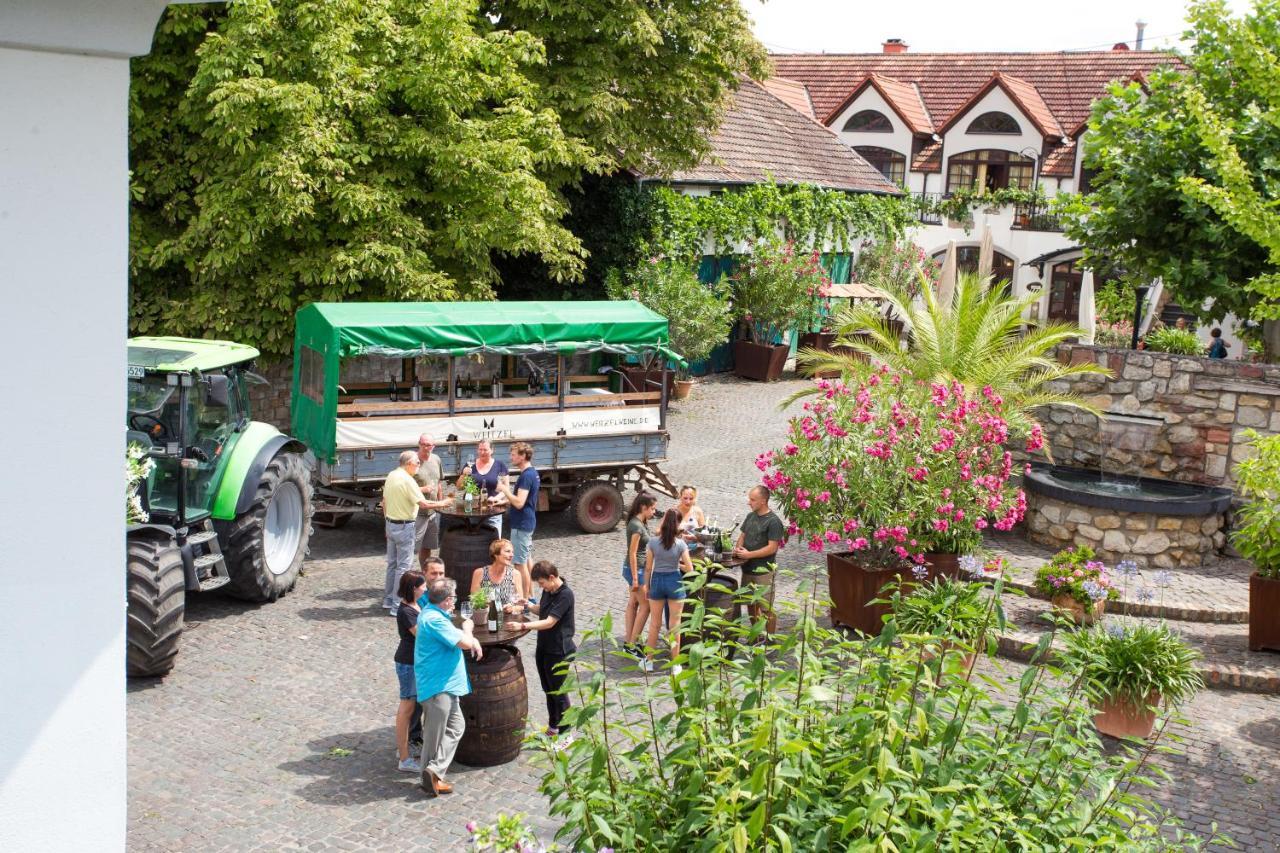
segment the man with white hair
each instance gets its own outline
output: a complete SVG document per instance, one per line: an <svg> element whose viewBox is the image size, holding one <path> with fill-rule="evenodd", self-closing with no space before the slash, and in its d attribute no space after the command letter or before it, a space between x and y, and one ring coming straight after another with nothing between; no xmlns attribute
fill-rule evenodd
<svg viewBox="0 0 1280 853"><path fill-rule="evenodd" d="M382 498L387 544L387 567L384 591L383 607L394 616L399 610L398 588L400 577L413 566L415 543L415 526L419 509L431 510L444 505L444 501L427 501L415 478L419 465L419 457L417 451L407 450L400 454L398 467L387 476L382 489Z"/></svg>
<svg viewBox="0 0 1280 853"><path fill-rule="evenodd" d="M425 499L435 507L446 505L448 501L443 501L443 489L441 483L443 478L442 461L434 452L435 442L429 434L424 433L419 436L417 455L420 464L414 476ZM418 514L415 524L415 546L421 568L425 571L433 551L439 548L440 528L440 515L434 508Z"/></svg>

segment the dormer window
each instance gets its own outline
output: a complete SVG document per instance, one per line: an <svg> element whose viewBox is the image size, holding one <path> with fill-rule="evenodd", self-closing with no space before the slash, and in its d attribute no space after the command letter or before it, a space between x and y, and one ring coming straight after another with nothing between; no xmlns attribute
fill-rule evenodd
<svg viewBox="0 0 1280 853"><path fill-rule="evenodd" d="M901 185L905 182L906 160L905 155L891 150L878 147L866 146L855 146L853 150L859 154L893 183Z"/></svg>
<svg viewBox="0 0 1280 853"><path fill-rule="evenodd" d="M842 132L862 132L891 133L893 129L890 121L884 114L876 110L868 109L856 113L843 125Z"/></svg>
<svg viewBox="0 0 1280 853"><path fill-rule="evenodd" d="M1021 129L1015 119L1006 113L997 111L990 111L982 114L972 121L965 133L972 134L1005 135L1021 135Z"/></svg>

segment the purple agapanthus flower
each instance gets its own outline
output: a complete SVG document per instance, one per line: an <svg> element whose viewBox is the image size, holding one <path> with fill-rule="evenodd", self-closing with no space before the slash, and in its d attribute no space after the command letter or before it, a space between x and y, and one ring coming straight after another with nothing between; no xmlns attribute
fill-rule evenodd
<svg viewBox="0 0 1280 853"><path fill-rule="evenodd" d="M1132 560L1122 560L1117 564L1116 569L1117 573L1123 578L1130 579L1138 575L1138 565Z"/></svg>
<svg viewBox="0 0 1280 853"><path fill-rule="evenodd" d="M912 566L912 574L917 581L924 581L928 575L928 567L921 565Z"/></svg>
<svg viewBox="0 0 1280 853"><path fill-rule="evenodd" d="M1107 597L1108 593L1106 589L1094 581L1086 581L1082 584L1082 588L1092 601L1099 601Z"/></svg>
<svg viewBox="0 0 1280 853"><path fill-rule="evenodd" d="M1121 626L1113 623L1111 623L1106 626L1106 631L1109 636L1115 639L1120 639L1124 637L1126 633L1125 629Z"/></svg>
<svg viewBox="0 0 1280 853"><path fill-rule="evenodd" d="M1154 601L1156 596L1155 591L1148 588L1142 588L1135 594L1139 603L1148 604Z"/></svg>
<svg viewBox="0 0 1280 853"><path fill-rule="evenodd" d="M1164 570L1156 572L1153 577L1153 581L1157 587L1163 588L1167 588L1172 585L1173 576L1171 572Z"/></svg>
<svg viewBox="0 0 1280 853"><path fill-rule="evenodd" d="M983 577L985 573L983 567L982 561L976 556L967 554L960 557L958 561L959 568L968 575L972 577Z"/></svg>

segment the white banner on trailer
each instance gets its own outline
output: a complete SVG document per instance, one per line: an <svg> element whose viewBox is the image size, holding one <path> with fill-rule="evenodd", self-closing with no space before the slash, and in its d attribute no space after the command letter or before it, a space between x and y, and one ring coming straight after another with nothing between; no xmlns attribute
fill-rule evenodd
<svg viewBox="0 0 1280 853"><path fill-rule="evenodd" d="M562 428L569 437L656 432L660 426L659 407L617 407L543 412L498 412L447 416L344 419L338 421L336 438L338 451L369 447L398 447L411 448L416 445L419 435L425 432L441 443L449 435L456 435L459 441L477 441L481 439L508 441L555 436Z"/></svg>

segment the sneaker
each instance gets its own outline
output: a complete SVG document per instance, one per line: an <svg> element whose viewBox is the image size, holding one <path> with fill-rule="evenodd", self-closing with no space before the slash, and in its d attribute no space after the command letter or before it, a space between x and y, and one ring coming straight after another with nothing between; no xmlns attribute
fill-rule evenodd
<svg viewBox="0 0 1280 853"><path fill-rule="evenodd" d="M418 760L411 756L399 761L398 768L399 772L416 773L421 773L422 768Z"/></svg>
<svg viewBox="0 0 1280 853"><path fill-rule="evenodd" d="M543 733L545 736L553 738L558 736L559 732L557 728L547 727Z"/></svg>

